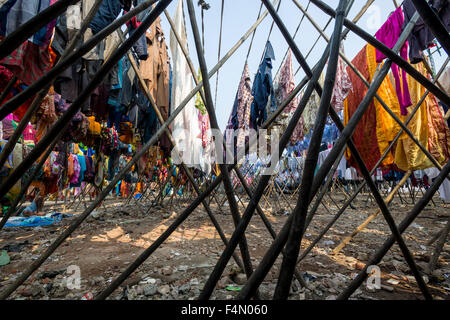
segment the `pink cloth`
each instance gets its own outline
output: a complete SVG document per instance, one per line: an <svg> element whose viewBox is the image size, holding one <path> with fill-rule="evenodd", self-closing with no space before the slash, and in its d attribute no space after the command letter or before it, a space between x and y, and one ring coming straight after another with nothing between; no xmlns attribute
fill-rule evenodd
<svg viewBox="0 0 450 320"><path fill-rule="evenodd" d="M201 133L202 147L205 148L211 143L210 138L208 134L208 132L210 129L210 125L209 116L207 112L204 116L200 111L198 114L198 116L200 124Z"/></svg>
<svg viewBox="0 0 450 320"><path fill-rule="evenodd" d="M72 159L73 159L73 163L74 173L71 180L70 181L71 184L77 184L80 176L80 172L81 168L78 161L78 157L77 156L73 156Z"/></svg>
<svg viewBox="0 0 450 320"><path fill-rule="evenodd" d="M34 141L36 144L36 130L34 130L32 125L30 124L28 124L25 129L23 133L23 137L25 141Z"/></svg>
<svg viewBox="0 0 450 320"><path fill-rule="evenodd" d="M402 27L404 23L404 15L401 7L400 7L394 11L382 27L376 33L376 38L387 46L392 49L398 40L402 31ZM402 115L408 115L407 108L412 105L407 80L406 72L402 69L403 92L400 82L400 77L398 67L396 64L392 64L391 68L395 81L396 91L400 106ZM400 50L400 56L404 59L408 61L408 44L407 40ZM377 50L376 51L376 61L379 63L383 61L386 57L384 54Z"/></svg>

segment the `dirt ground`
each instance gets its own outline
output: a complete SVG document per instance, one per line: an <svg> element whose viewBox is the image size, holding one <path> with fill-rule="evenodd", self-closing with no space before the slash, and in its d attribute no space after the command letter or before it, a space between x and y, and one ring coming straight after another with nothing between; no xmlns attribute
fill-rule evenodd
<svg viewBox="0 0 450 320"><path fill-rule="evenodd" d="M128 204L124 201L109 197L49 258L30 278L11 295L9 299L80 299L88 294L96 295L104 289L123 271L166 229L188 203L184 201L173 201L169 207L150 207L149 203L132 201ZM162 299L193 299L197 297L224 248L223 243L203 207L198 207L184 223L111 295L109 299L157 300ZM348 208L326 235L298 266L309 288L302 288L296 279L289 299L298 300L310 299L321 300L333 300L342 292L373 254L379 249L390 233L382 215L377 216L370 224L336 255L331 254L332 250L377 208L361 200L355 203L355 209ZM30 228L6 228L0 231L0 249L5 248L11 260L9 264L0 267L0 291L13 282L34 260L38 258L83 209L81 204L75 212L67 212L76 216L64 218L60 224ZM369 289L364 283L350 298L360 300L405 299L424 299L397 245L394 245L379 265L381 272L382 289ZM405 232L403 236L420 269L425 269L435 244L428 246L428 241L443 228L450 214L449 208L436 196L434 200ZM450 246L448 240L440 256L436 270L425 278L431 292L435 298L448 300L450 296ZM253 266L257 266L273 240L258 215L254 215L248 227L246 234ZM211 299L232 299L245 282L245 275L238 270L236 263L231 259ZM332 202L326 200L320 207L302 242L302 251L310 244L338 210ZM211 201L211 207L227 238L231 237L234 227L233 221L226 203L220 206ZM277 200L266 199L272 208L267 207L264 211L276 232L280 230L288 216L280 213L288 209L277 206ZM272 298L281 261L280 256L260 288L261 299ZM407 204L396 199L390 206L397 224L402 220L412 207L412 203ZM81 280L79 289L73 281L73 266L79 267ZM61 210L61 205L48 202L44 208L49 212ZM344 196L335 194L334 201L342 205Z"/></svg>

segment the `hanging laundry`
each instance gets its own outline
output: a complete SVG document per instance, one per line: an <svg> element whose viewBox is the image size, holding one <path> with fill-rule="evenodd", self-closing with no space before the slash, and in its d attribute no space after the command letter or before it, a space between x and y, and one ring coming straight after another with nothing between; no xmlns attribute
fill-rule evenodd
<svg viewBox="0 0 450 320"><path fill-rule="evenodd" d="M408 42L410 47L409 54L410 63L415 64L423 61L422 52L431 46L434 46L433 41L435 37L434 35L420 17L408 38ZM448 0L431 0L430 3L431 7L436 11L443 22L445 27L450 31L450 4ZM415 7L411 0L404 0L403 7L405 18L404 28L411 19L416 11Z"/></svg>
<svg viewBox="0 0 450 320"><path fill-rule="evenodd" d="M440 198L446 203L450 203L450 182L448 179L444 179L444 180L440 186L439 189ZM438 176L440 172L439 169L438 169L434 167L430 167L432 168L424 169L425 173L428 177L429 178L433 180L434 179Z"/></svg>
<svg viewBox="0 0 450 320"><path fill-rule="evenodd" d="M225 135L224 135L227 142L227 149L234 145L234 149L228 149L233 150L236 156L239 149L244 147L247 139L246 138L251 133L249 132L250 126L250 114L253 97L251 91L251 85L250 74L248 68L248 64L246 63L241 77L235 99ZM232 138L236 135L234 143L232 142Z"/></svg>
<svg viewBox="0 0 450 320"><path fill-rule="evenodd" d="M146 37L144 33L133 45L133 47L137 55L140 60L146 60L148 57L148 55ZM145 10L141 12L136 16L131 19L127 24L130 36L135 31L142 22L146 15L151 11L151 7L150 7ZM145 0L138 0L133 2L135 7L141 4Z"/></svg>
<svg viewBox="0 0 450 320"><path fill-rule="evenodd" d="M378 144L377 135L377 117L376 110L373 100L356 127L352 137L354 143L369 170L372 169L381 156ZM352 82L353 89L349 94L344 104L344 125L346 125L357 108L363 99L367 92L367 87L351 69L347 66L347 72ZM367 46L365 46L356 56L351 62L360 72L365 79L370 82L370 75L368 61ZM350 166L357 167L356 161L351 156L350 150L346 149L346 158ZM390 164L392 159L386 159L382 164Z"/></svg>
<svg viewBox="0 0 450 320"><path fill-rule="evenodd" d="M1 60L0 64L7 67L10 70L26 85L30 85L41 77L50 70L54 62L55 56L49 48L49 42L53 34L56 22L56 18L49 23L24 42L9 55ZM0 9L0 40L14 31L30 19L53 4L57 0L8 0Z"/></svg>
<svg viewBox="0 0 450 320"><path fill-rule="evenodd" d="M375 37L391 49L395 46L402 32L402 27L405 20L401 6L394 11L394 12L377 32ZM407 108L412 104L408 86L406 70L401 71L401 80L398 66L393 63L391 68L395 81L396 91L400 106L402 115L407 115ZM408 60L408 42L405 42L400 49L400 55L403 59ZM376 62L380 63L387 57L378 50L376 50Z"/></svg>
<svg viewBox="0 0 450 320"><path fill-rule="evenodd" d="M203 151L203 155L200 157L201 161L200 165L204 173L208 175L211 171L211 156L215 149L212 140L212 134L210 124L210 118L202 99L200 94L198 91L196 98L195 107L199 110L198 114L201 134L200 138L202 142ZM199 69L198 81L202 81L201 73Z"/></svg>
<svg viewBox="0 0 450 320"><path fill-rule="evenodd" d="M269 108L272 113L276 108L273 84L272 79L272 59L275 60L274 52L270 41L268 41L265 50L263 59L259 67L253 83L252 94L254 98L251 107L251 112L250 116L251 124L251 128L257 130L267 119L267 112L266 107L270 96L271 102Z"/></svg>
<svg viewBox="0 0 450 320"><path fill-rule="evenodd" d="M432 163L420 149L415 142L411 140L407 134L403 133L399 139L395 151L395 163L400 169L405 171L410 170L421 170L432 166ZM428 149L431 145L428 144L429 137L428 136L428 120L427 103L425 100L419 108L407 127L422 145ZM425 88L412 77L408 76L408 80L412 102L413 103L408 112L409 114L417 104L425 92ZM422 74L426 76L425 68L422 63L414 64L413 67ZM404 122L407 117L402 115L400 119Z"/></svg>
<svg viewBox="0 0 450 320"><path fill-rule="evenodd" d="M378 100L374 98L373 101L376 111L376 129L377 139L380 155L382 155L389 146L390 142L393 141L400 129L399 125L386 111ZM397 97L396 92L389 77L385 77L378 90L377 93L380 97L397 117L400 118L401 114L401 110L398 98ZM369 73L369 78L368 82L371 83L375 76L377 67L376 56L376 50L372 45L367 45L367 58ZM391 150L385 159L384 164L392 164L394 161L393 153Z"/></svg>
<svg viewBox="0 0 450 320"><path fill-rule="evenodd" d="M284 63L280 68L278 85L275 90L276 103L279 107L283 103L295 88L295 81L293 68L292 55L290 47ZM298 106L299 101L298 97L294 97L291 101L286 107L283 111L284 118L281 125L281 132L285 131L289 122ZM299 122L298 122L290 139L291 143L294 144L299 141L303 139L304 133L304 129L303 116L301 116Z"/></svg>
<svg viewBox="0 0 450 320"><path fill-rule="evenodd" d="M145 61L141 61L140 68L140 73L161 113L162 117L164 121L168 119L171 95L170 88L170 60L168 54L168 49L161 25L159 16L146 33L148 57ZM147 113L150 118L146 118L145 128L147 132L154 131L154 124L158 125L158 120L150 104ZM160 139L160 144L167 156L170 155L171 145L166 135L162 135Z"/></svg>
<svg viewBox="0 0 450 320"><path fill-rule="evenodd" d="M344 102L350 92L353 88L351 80L346 70L347 65L341 56L339 56L338 64L336 73L335 84L333 90L331 101L331 104L337 113L344 109ZM341 45L341 52L344 52L343 45Z"/></svg>
<svg viewBox="0 0 450 320"><path fill-rule="evenodd" d="M194 98L188 102L184 108L173 121L172 131L176 146L181 156L181 159L176 159L178 162L182 160L190 167L199 167L202 154L202 142L200 138L201 134L198 115L199 111L195 106ZM173 62L173 71L171 99L173 105L177 107L193 89L193 80L186 60L177 41L172 31L170 37L170 46ZM184 21L183 4L182 0L179 0L174 19L175 29L180 37L181 43L186 49L187 46L187 36Z"/></svg>

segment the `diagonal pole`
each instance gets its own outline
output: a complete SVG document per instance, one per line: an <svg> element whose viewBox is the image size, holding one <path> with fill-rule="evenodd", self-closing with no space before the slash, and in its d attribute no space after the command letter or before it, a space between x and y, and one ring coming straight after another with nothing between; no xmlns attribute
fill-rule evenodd
<svg viewBox="0 0 450 320"><path fill-rule="evenodd" d="M449 56L450 53L450 38L449 33L447 29L444 25L441 19L425 0L412 0L413 3L417 11L420 15L423 21L429 28L436 37Z"/></svg>
<svg viewBox="0 0 450 320"><path fill-rule="evenodd" d="M72 5L78 2L80 0L60 0L55 3L24 23L20 27L3 39L0 43L0 60L12 53L17 47L35 33L39 31L43 27L48 24L51 20L55 19L66 10L68 6Z"/></svg>
<svg viewBox="0 0 450 320"><path fill-rule="evenodd" d="M130 51L127 54L133 68L138 78L140 84L143 89L144 93L151 104L153 109L155 112L161 125L165 123L162 115L151 94L146 84L143 79L141 74ZM208 204L203 199L202 203L206 211L218 233L225 246L228 244L228 240L226 238L224 233L217 220L213 214ZM197 194L200 194L200 190L193 176L191 171L183 161L181 164L183 170L186 174L193 187ZM177 153L179 154L173 138L171 134L167 128L164 132L167 137ZM234 254L234 258L237 263L242 269L243 265L239 258ZM118 33L122 41L124 41L123 35L119 29ZM179 156L180 160L181 158L180 154Z"/></svg>
<svg viewBox="0 0 450 320"><path fill-rule="evenodd" d="M352 153L357 161L361 171L365 174L366 181L374 186L372 190L375 196L378 195L378 201L381 208L384 204L383 212L394 234L395 234L395 226L389 218L390 215L369 174L359 154L350 139L351 134L368 106L374 95L388 71L390 65L388 60L385 65L383 71L375 78L371 88L352 117L348 125L344 128L334 109L330 108L331 117L341 131L341 136L325 161L317 173L312 186L313 194L319 189L321 183L332 165L347 142ZM246 285L241 292L238 298L246 298L260 283L270 269L279 253L287 238L292 218L290 217L277 238ZM278 24L295 55L306 72L310 77L311 71L309 67L278 16ZM403 43L411 30L418 17L417 15L405 29L396 49L398 50ZM414 262L407 258L419 284L422 280L422 290L426 295L426 287L416 268ZM405 257L407 257L409 252L406 247L402 245ZM271 12L272 17L277 18L276 14L273 9ZM397 238L399 243L403 243L397 232ZM321 92L321 87L317 86L320 96Z"/></svg>
<svg viewBox="0 0 450 320"><path fill-rule="evenodd" d="M450 161L444 167L431 186L425 193L425 195L418 201L410 212L399 225L398 229L402 234L407 228L413 222L427 205L437 191L447 175L450 173ZM392 234L372 257L363 269L353 281L349 285L336 299L341 300L348 299L351 295L362 283L366 278L368 274L367 269L369 266L378 264L394 244L396 240Z"/></svg>
<svg viewBox="0 0 450 320"><path fill-rule="evenodd" d="M175 111L170 120L158 130L159 134L154 136L141 151L136 154L133 158L120 172L107 187L102 192L97 198L97 200L92 204L51 244L47 250L24 271L17 280L0 293L0 299L5 299L23 283L59 246L86 218L90 213L109 193L121 177L125 175L130 169L133 164L138 160L157 139L162 133L164 129L177 113ZM156 6L148 15L137 29L100 69L86 88L75 101L71 106L77 111L82 102L85 101L94 88L95 84L105 76L109 71L132 46L135 42L156 19L161 13L171 2L171 0L160 0ZM49 134L53 134L57 139L65 130L58 130L56 134L52 133L52 129L56 128L56 124L50 131ZM68 110L65 115L69 112Z"/></svg>
<svg viewBox="0 0 450 320"><path fill-rule="evenodd" d="M89 52L93 48L101 41L133 17L148 8L158 0L145 0L141 4L120 17L100 31L76 50L71 53L56 66L35 82L26 89L18 94L13 98L6 102L0 109L0 120L4 119L7 115L11 113L32 97L51 82L62 72L74 63L85 54Z"/></svg>
<svg viewBox="0 0 450 320"><path fill-rule="evenodd" d="M330 45L330 54L328 66L325 78L323 93L322 94L313 132L306 158L297 205L292 214L293 218L289 234L285 248L285 252L280 269L280 273L274 295L274 300L287 299L292 281L293 273L300 248L308 207L312 197L310 185L314 177L314 170L317 165L318 157L324 129L335 81L335 76L339 59L339 51L340 39L343 27L343 22L347 0L341 0L337 9L334 31ZM266 0L262 0L267 7ZM278 19L274 19L278 24Z"/></svg>
<svg viewBox="0 0 450 320"><path fill-rule="evenodd" d="M441 90L406 61L393 51L354 23L347 19L343 20L345 26L357 35L380 51L390 60L404 70L445 104L450 105L450 96ZM335 16L336 12L324 2L320 0L311 0L317 7L330 16Z"/></svg>
<svg viewBox="0 0 450 320"><path fill-rule="evenodd" d="M212 128L218 131L220 130L217 120L213 103L205 58L203 48L201 44L200 36L195 15L194 7L191 0L187 0L187 5L196 48L198 59L203 80L203 84L206 101L205 106L209 115L211 127ZM234 223L237 227L241 219L237 202L235 198L227 164L218 164L224 178L223 181L225 192L227 196L229 205ZM244 268L248 278L253 271L251 260L248 250L248 246L246 238L243 236L239 244L244 264ZM221 148L216 145L216 150L221 150Z"/></svg>

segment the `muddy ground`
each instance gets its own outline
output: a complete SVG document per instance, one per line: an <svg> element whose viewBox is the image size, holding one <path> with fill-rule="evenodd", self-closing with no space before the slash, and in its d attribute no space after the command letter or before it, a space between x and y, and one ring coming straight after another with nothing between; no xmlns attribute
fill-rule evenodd
<svg viewBox="0 0 450 320"><path fill-rule="evenodd" d="M166 229L188 203L183 200L175 200L165 207L150 207L150 203L120 200L109 197L49 258L30 278L11 295L9 299L79 299L100 293L123 271ZM149 300L172 299L196 299L224 248L222 241L203 208L199 207L123 284L110 295L109 299L128 299ZM382 244L391 233L381 214L336 255L330 253L344 237L348 235L372 213L376 210L372 201L368 203L362 198L355 203L355 209L349 208L326 235L298 266L309 288L302 288L296 279L289 299L333 300L342 292L363 266ZM30 228L6 228L0 231L0 248L6 248L11 263L0 267L0 291L13 282L34 260L38 258L83 209L81 204L76 211L65 211L76 216L64 218L60 224ZM352 295L351 299L363 300L402 299L424 299L397 245L394 245L379 265L381 272L381 289L370 289L364 284ZM450 214L449 205L444 205L437 195L404 234L404 238L420 269L425 270L435 244L426 245L434 235L443 228ZM450 296L450 244L448 240L438 261L437 269L425 278L434 297L448 300ZM253 266L257 266L272 242L270 235L259 217L254 215L249 225L246 234ZM232 299L245 282L245 277L232 259L228 265L213 295L212 299ZM306 232L302 247L302 251L310 244L338 210L331 201L326 200ZM284 208L275 200L269 198L263 206L274 229L278 232L287 219ZM234 227L226 202L220 206L211 201L211 207L227 237L231 237ZM280 256L260 288L261 299L271 299L281 261ZM408 204L397 199L390 205L397 225L412 208L412 203ZM48 202L44 210L64 212L60 205ZM74 266L79 267L81 281L79 289L73 277ZM334 202L343 204L344 195L334 194Z"/></svg>

